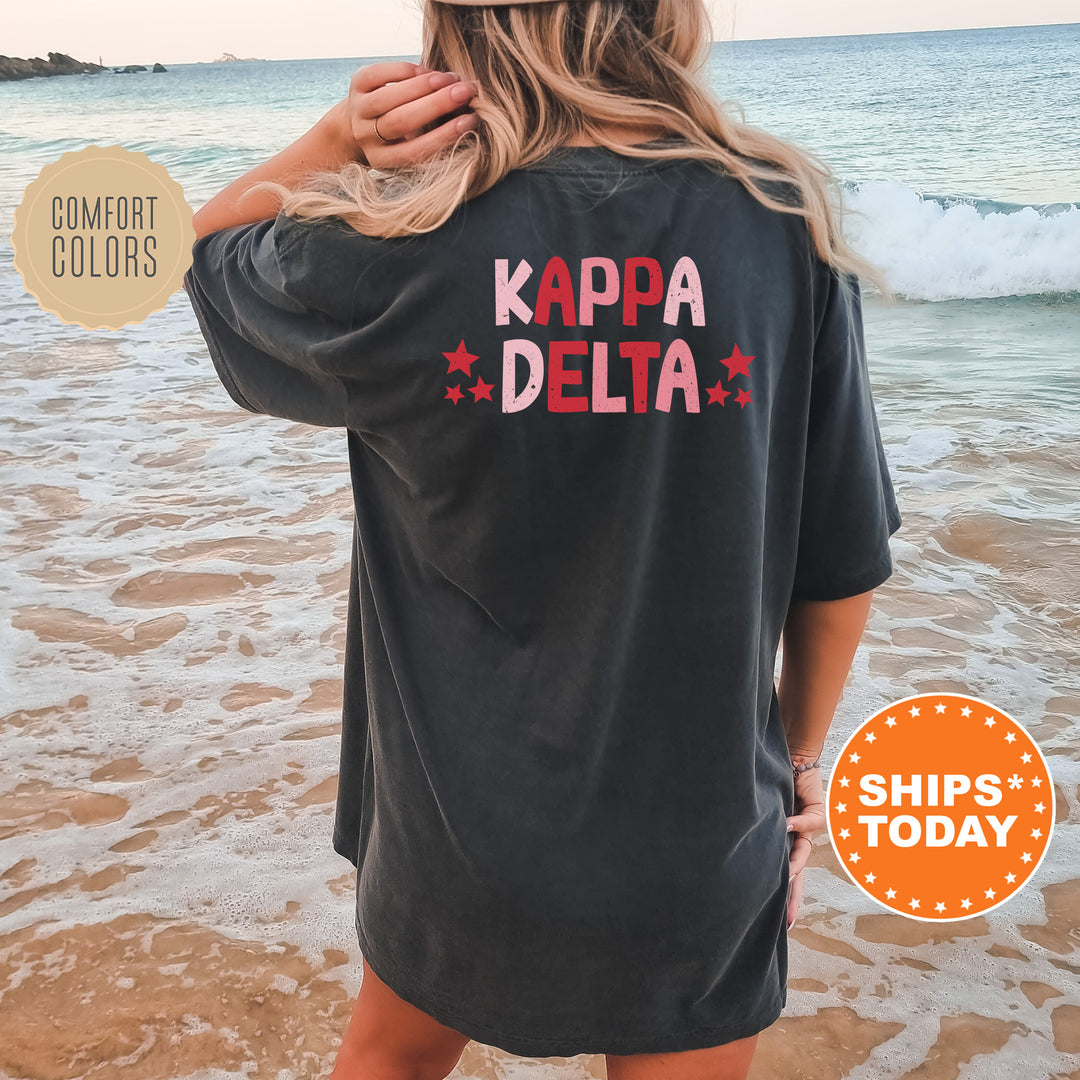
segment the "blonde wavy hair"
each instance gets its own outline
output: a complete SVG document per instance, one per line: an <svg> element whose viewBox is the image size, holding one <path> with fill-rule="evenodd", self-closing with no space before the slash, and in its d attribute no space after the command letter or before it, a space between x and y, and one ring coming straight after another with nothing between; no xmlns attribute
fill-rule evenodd
<svg viewBox="0 0 1080 1080"><path fill-rule="evenodd" d="M552 0L544 3L467 6L423 0L423 62L436 70L454 70L481 88L470 104L480 122L433 158L385 173L351 161L337 171L308 171L297 188L266 181L254 186L278 193L284 213L307 220L335 216L366 235L388 237L428 232L442 225L460 204L486 191L512 170L536 163L579 134L630 158L692 158L740 181L754 198L774 211L804 216L817 256L837 268L869 279L890 302L894 297L882 270L855 252L843 237L844 193L829 166L812 152L746 123L743 106L716 98L703 77L715 34L703 0ZM628 143L602 129L611 125L660 129L683 144L644 147Z"/></svg>

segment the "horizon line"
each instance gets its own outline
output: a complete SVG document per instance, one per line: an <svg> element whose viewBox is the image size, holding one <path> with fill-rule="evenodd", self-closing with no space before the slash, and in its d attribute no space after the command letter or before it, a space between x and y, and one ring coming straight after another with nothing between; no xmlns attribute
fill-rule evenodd
<svg viewBox="0 0 1080 1080"><path fill-rule="evenodd" d="M737 42L778 41L801 41L843 38L906 36L925 34L936 34L1045 27L1057 27L1080 26L1080 21L1065 22L1025 23L927 29L818 34L779 35L763 37L729 37L712 39L711 45L733 44ZM355 60L409 59L420 56L417 52L345 55L333 56L252 57L248 58L241 57L231 49L223 49L227 53L238 56L236 61L204 60L184 60L150 61L177 65L246 62L293 62L307 60ZM102 64L105 68L122 66L136 61ZM77 60L75 54L66 54Z"/></svg>

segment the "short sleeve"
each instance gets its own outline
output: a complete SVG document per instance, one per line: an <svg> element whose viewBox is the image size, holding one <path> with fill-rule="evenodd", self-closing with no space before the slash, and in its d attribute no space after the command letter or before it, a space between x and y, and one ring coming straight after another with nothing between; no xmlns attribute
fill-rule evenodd
<svg viewBox="0 0 1080 1080"><path fill-rule="evenodd" d="M901 520L881 438L868 374L858 276L830 267L826 299L814 347L797 557L792 597L816 600L841 599L874 589L890 577L893 571L888 538L901 527Z"/></svg>
<svg viewBox="0 0 1080 1080"><path fill-rule="evenodd" d="M197 239L192 249L193 261L184 278L184 286L199 323L217 374L234 402L248 411L325 427L346 427L346 390L339 377L319 367L313 346L341 330L330 325L325 313L313 309L298 298L304 293L304 276L311 273L305 245L297 245L298 228L294 220L281 213L278 217L216 231Z"/></svg>

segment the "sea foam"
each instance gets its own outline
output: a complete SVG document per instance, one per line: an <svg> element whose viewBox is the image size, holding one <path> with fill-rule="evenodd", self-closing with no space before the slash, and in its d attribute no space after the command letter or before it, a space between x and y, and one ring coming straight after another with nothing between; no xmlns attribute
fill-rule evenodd
<svg viewBox="0 0 1080 1080"><path fill-rule="evenodd" d="M1080 291L1080 206L1073 203L1029 205L923 194L897 181L881 180L848 186L844 191L845 236L855 249L882 269L894 291L908 299L933 301L1073 292Z"/></svg>

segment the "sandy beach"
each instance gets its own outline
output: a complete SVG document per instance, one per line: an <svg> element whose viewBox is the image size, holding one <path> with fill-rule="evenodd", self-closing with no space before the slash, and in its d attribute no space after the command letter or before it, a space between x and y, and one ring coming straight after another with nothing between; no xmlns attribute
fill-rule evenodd
<svg viewBox="0 0 1080 1080"><path fill-rule="evenodd" d="M0 717L5 766L0 787L0 1074L12 1080L316 1077L328 1074L362 974L351 917L355 870L331 850L351 506L342 434L237 411L206 373L177 360L201 355L198 335L189 327L160 356L92 334L7 354L19 373L1 389L12 421L0 454L0 502L7 525L0 543L8 573L7 710ZM949 1080L956 1077L1080 1077L1080 1002L1077 995L1080 882L1076 873L1080 693L1067 690L1072 653L1064 609L1057 640L1031 610L1063 605L1062 557L1050 526L1038 543L993 518L943 527L910 496L893 578L881 589L829 742L835 742L890 695L970 688L968 660L987 659L981 636L1011 617L1017 642L997 662L1037 662L1049 695L1038 715L1024 715L1056 775L1057 834L1035 880L1007 906L986 916L938 926L883 913L850 885L825 836L818 836L799 920L792 931L788 1014L762 1036L754 1080ZM461 1078L604 1077L602 1057L524 1061L474 1042L453 1075ZM985 567L1028 620L974 588L927 592L926 567ZM1041 465L1066 482L1078 460L1063 451ZM1035 701L1037 688L1012 684L1013 699Z"/></svg>

